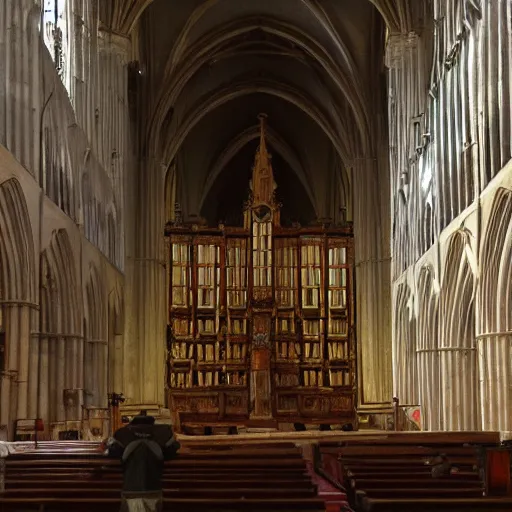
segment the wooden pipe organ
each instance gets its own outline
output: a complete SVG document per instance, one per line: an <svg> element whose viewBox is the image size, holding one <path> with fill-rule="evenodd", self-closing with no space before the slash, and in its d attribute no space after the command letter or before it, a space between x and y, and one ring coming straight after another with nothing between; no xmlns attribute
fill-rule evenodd
<svg viewBox="0 0 512 512"><path fill-rule="evenodd" d="M169 407L179 415L181 424L200 425L248 425L277 426L278 422L341 423L352 421L355 415L355 358L353 286L353 243L351 227L326 227L290 228L281 226L279 206L275 199L276 186L265 138L265 116L261 115L260 143L256 155L251 184L251 195L245 209L243 227L220 226L211 228L170 223L166 226L169 254L168 276L169 290L169 309L167 379Z"/></svg>

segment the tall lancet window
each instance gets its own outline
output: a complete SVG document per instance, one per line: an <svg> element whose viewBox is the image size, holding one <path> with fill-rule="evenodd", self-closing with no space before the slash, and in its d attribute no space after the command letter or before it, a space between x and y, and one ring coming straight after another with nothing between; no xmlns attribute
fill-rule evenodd
<svg viewBox="0 0 512 512"><path fill-rule="evenodd" d="M42 19L42 28L45 43L54 61L57 71L69 93L70 90L71 80L71 75L69 67L70 61L69 48L70 38L68 21L71 17L69 12L71 8L69 0L44 0Z"/></svg>

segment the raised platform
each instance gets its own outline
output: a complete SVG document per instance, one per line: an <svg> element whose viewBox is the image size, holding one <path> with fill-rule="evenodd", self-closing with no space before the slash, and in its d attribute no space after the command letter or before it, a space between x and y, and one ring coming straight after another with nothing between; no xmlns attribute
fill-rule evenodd
<svg viewBox="0 0 512 512"><path fill-rule="evenodd" d="M181 435L177 436L182 444L191 446L208 442L214 444L258 443L263 441L267 443L288 441L303 444L315 444L321 441L345 442L354 441L371 443L376 441L392 444L438 444L445 441L456 440L460 442L471 444L496 444L501 442L502 438L500 432L389 432L364 430L353 432L331 431L277 432L257 433L233 435L189 436Z"/></svg>
<svg viewBox="0 0 512 512"><path fill-rule="evenodd" d="M424 445L448 443L455 441L461 443L485 445L495 445L510 438L499 432L389 432L364 430L355 432L332 431L278 432L271 432L229 435L191 436L176 434L183 448L189 448L214 446L229 445L269 443L293 443L297 445L314 444L321 442L352 442L365 443L406 444ZM67 451L84 450L93 451L99 449L99 442L78 441L58 442L47 441L40 443L40 448L48 449L52 446L66 446ZM10 453L22 452L34 450L34 442L2 443L0 442L0 458L6 456Z"/></svg>

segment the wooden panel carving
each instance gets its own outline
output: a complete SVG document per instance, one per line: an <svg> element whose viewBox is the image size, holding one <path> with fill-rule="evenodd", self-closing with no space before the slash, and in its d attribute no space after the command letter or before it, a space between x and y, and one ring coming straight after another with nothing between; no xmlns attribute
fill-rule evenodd
<svg viewBox="0 0 512 512"><path fill-rule="evenodd" d="M304 395L300 404L300 412L305 416L327 416L330 411L330 397L317 396L311 395Z"/></svg>
<svg viewBox="0 0 512 512"><path fill-rule="evenodd" d="M172 401L174 410L181 412L206 413L219 413L219 397L216 393L208 396L174 396Z"/></svg>
<svg viewBox="0 0 512 512"><path fill-rule="evenodd" d="M298 414L298 399L297 395L283 395L278 395L278 400L277 407L278 413L293 413Z"/></svg>
<svg viewBox="0 0 512 512"><path fill-rule="evenodd" d="M235 394L233 393L226 393L225 404L225 415L227 416L236 415L234 416L244 415L248 415L248 396L246 392L245 392Z"/></svg>
<svg viewBox="0 0 512 512"><path fill-rule="evenodd" d="M354 409L353 397L350 395L339 395L331 397L331 412L342 412L349 413Z"/></svg>

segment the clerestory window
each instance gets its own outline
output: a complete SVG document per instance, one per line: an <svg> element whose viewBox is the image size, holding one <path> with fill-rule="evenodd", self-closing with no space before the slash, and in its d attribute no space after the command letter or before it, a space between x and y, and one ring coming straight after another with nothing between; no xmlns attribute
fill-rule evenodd
<svg viewBox="0 0 512 512"><path fill-rule="evenodd" d="M68 12L70 9L69 0L44 0L42 20L42 28L45 43L54 61L56 69L64 84L69 93L70 89L70 78L69 65L70 61L69 50L69 28L68 21L70 17Z"/></svg>

